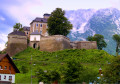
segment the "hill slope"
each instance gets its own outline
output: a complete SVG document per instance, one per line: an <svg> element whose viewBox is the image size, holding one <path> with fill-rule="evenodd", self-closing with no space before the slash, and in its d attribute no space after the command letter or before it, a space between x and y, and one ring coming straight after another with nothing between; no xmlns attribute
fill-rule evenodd
<svg viewBox="0 0 120 84"><path fill-rule="evenodd" d="M12 58L16 59L14 61L16 65L19 69L21 72L20 74L16 74L16 83L29 83L32 81L30 80L31 74L31 69L32 71L32 76L33 76L32 80L34 84L37 84L37 78L35 76L36 71L38 67L43 68L41 69L49 71L54 70L56 70L60 72L61 75L65 70L63 70L66 68L66 62L72 60L70 59L75 59L81 62L81 64L90 69L94 74L98 74L98 71L101 66L103 70L104 68L104 66L110 62L113 57L103 50L84 50L86 49L78 50L79 49L71 50L73 49L60 51L50 53L48 52L43 52L30 48L27 49L23 51L24 52L19 53ZM26 74L23 74L23 66L25 66L27 70ZM32 61L31 59L32 56ZM64 69L62 68L64 67Z"/></svg>

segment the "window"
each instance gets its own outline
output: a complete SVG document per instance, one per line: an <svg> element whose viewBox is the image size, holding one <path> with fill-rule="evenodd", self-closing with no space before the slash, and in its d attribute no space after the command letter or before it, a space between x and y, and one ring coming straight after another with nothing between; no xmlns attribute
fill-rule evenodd
<svg viewBox="0 0 120 84"><path fill-rule="evenodd" d="M7 69L7 66L5 66L5 69Z"/></svg>
<svg viewBox="0 0 120 84"><path fill-rule="evenodd" d="M11 70L11 66L9 66L9 70Z"/></svg>
<svg viewBox="0 0 120 84"><path fill-rule="evenodd" d="M35 25L38 27L38 24Z"/></svg>
<svg viewBox="0 0 120 84"><path fill-rule="evenodd" d="M4 76L4 79L6 79L6 76Z"/></svg>
<svg viewBox="0 0 120 84"><path fill-rule="evenodd" d="M0 66L0 69L2 69L2 66Z"/></svg>
<svg viewBox="0 0 120 84"><path fill-rule="evenodd" d="M27 33L28 35L28 32Z"/></svg>
<svg viewBox="0 0 120 84"><path fill-rule="evenodd" d="M42 34L42 31L40 31L40 34Z"/></svg>
<svg viewBox="0 0 120 84"><path fill-rule="evenodd" d="M40 27L42 27L42 24L40 24Z"/></svg>
<svg viewBox="0 0 120 84"><path fill-rule="evenodd" d="M12 80L12 76L9 76L9 80Z"/></svg>

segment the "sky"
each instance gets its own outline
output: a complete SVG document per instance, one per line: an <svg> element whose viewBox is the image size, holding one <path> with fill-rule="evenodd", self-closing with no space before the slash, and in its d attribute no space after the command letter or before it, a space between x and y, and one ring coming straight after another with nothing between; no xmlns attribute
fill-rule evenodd
<svg viewBox="0 0 120 84"><path fill-rule="evenodd" d="M58 8L58 7L63 9L64 10L70 10L87 9L97 9L95 10L106 8L110 8L110 7L119 9L120 11L120 0L0 0L0 50L4 49L5 46L4 46L7 41L7 34L9 34L13 29L13 25L16 25L14 24L19 22L25 26L31 26L29 25L31 21L37 17L43 17L43 14L46 13L50 13L57 8Z"/></svg>

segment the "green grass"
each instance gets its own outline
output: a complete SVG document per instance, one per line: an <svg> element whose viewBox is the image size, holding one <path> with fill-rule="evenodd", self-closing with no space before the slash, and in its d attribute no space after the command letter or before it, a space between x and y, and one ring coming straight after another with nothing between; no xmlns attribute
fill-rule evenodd
<svg viewBox="0 0 120 84"><path fill-rule="evenodd" d="M41 69L49 71L56 70L61 74L63 73L65 68L66 68L66 62L72 59L75 59L81 62L82 65L83 63L83 65L96 73L100 72L99 71L99 68L102 67L103 71L105 67L110 61L111 63L111 61L114 56L109 55L108 53L103 50L92 49L90 50L80 49L82 50L75 49L71 49L59 51L50 53L51 52L44 52L28 47L30 48L28 48L22 52L19 53L12 58L16 58L16 60L14 60L14 61L16 65L20 71L21 73L16 74L16 83L30 84L31 80L31 66L32 68L32 76L33 76L32 80L33 84L37 84L38 83L38 79L35 76L35 74L38 72L36 71L38 67L43 68ZM21 67L23 66L24 64L27 67L28 71L25 75L24 73L23 75ZM32 60L31 62L31 58L32 56Z"/></svg>

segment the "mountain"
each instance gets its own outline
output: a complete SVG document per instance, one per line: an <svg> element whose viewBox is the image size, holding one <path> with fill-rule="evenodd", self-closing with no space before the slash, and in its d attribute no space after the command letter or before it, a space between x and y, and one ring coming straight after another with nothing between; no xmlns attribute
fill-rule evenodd
<svg viewBox="0 0 120 84"><path fill-rule="evenodd" d="M70 34L67 36L69 37L71 41L80 41L87 40L85 39L89 36L93 36L95 34L99 34L104 35L105 40L107 43L107 48L103 49L105 50L109 53L111 54L115 54L115 50L116 44L113 40L112 37L114 34L119 34L120 30L120 10L119 10L115 8L107 8L105 9L101 9L97 10L91 9L86 9L74 10L66 11L66 16L73 25L73 29L72 29Z"/></svg>

